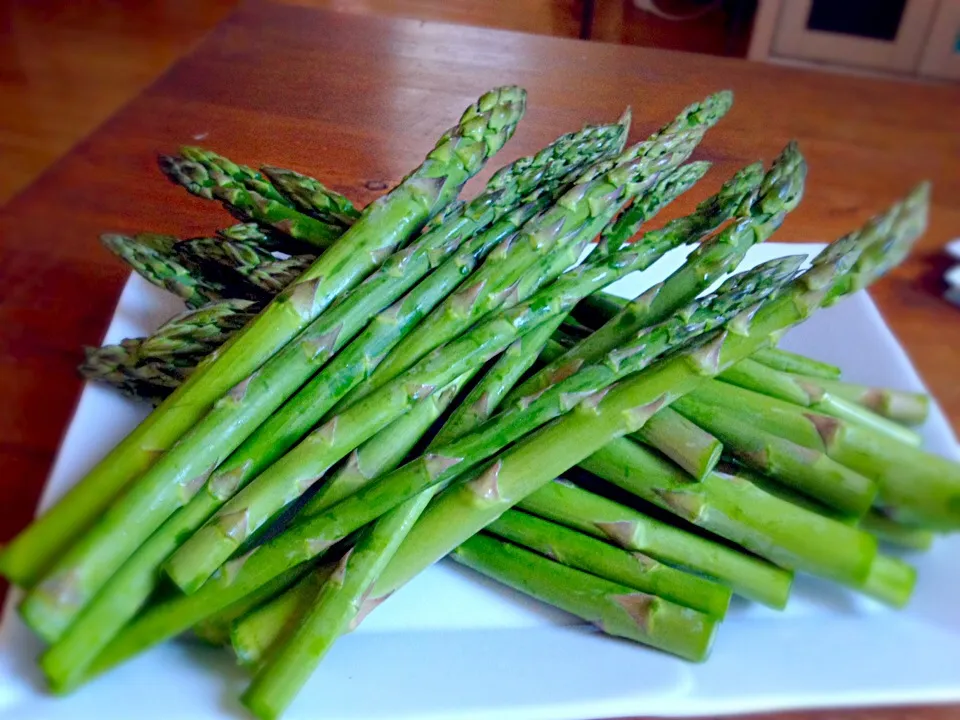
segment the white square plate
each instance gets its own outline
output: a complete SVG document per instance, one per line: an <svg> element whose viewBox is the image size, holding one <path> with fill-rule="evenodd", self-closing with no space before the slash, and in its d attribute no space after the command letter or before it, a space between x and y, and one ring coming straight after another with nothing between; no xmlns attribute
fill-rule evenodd
<svg viewBox="0 0 960 720"><path fill-rule="evenodd" d="M939 540L931 552L910 558L921 571L915 598L907 610L895 613L841 588L809 578L798 578L788 609L781 613L737 601L720 631L710 660L695 666L637 645L603 637L569 617L445 562L423 574L373 613L357 632L340 640L287 714L287 720L314 718L334 720L597 718L636 715L709 715L789 708L960 701L960 578L954 559L960 555L960 536ZM62 700L48 696L33 662L41 647L15 614L16 593L10 594L0 632L0 719L63 720L205 720L246 716L235 699L247 679L228 653L181 641L160 646ZM783 345L841 366L850 380L920 391L924 386L868 296L861 293L824 312L788 335ZM98 386L86 386L42 499L45 507L79 478L145 415L144 408ZM178 309L176 301L134 276L126 285L106 337L109 342L149 332ZM958 458L957 444L940 410L935 406L923 431L928 449ZM677 251L642 276L628 277L613 289L632 297L679 265L685 252ZM767 244L754 249L747 258L750 265L779 255L817 251L818 245Z"/></svg>

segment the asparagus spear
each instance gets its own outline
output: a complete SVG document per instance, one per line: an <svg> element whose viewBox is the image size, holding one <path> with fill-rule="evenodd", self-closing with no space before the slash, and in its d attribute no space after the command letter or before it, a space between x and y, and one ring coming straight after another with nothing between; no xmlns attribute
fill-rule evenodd
<svg viewBox="0 0 960 720"><path fill-rule="evenodd" d="M314 254L315 249L304 243L299 242L282 233L261 226L252 222L245 222L218 229L216 235L226 240L242 242L250 242L270 251L278 251L291 255Z"/></svg>
<svg viewBox="0 0 960 720"><path fill-rule="evenodd" d="M880 503L891 517L908 524L948 529L960 526L960 512L956 509L960 492L960 465L911 445L896 442L868 427L853 423L720 382L704 383L690 399L717 408L719 412L765 429L804 447L825 453L839 463L874 481L878 486Z"/></svg>
<svg viewBox="0 0 960 720"><path fill-rule="evenodd" d="M562 169L569 167L578 167L583 161L618 148L626 130L620 124L585 130L563 136L532 158L524 159L498 172L491 181L489 190L465 209L463 217L450 221L462 225L465 219L475 217L480 209L489 215L487 206L498 201L504 192L512 196L539 183L529 202L504 217L489 230L470 242L471 254L448 263L398 305L381 316L383 327L372 326L373 337L362 337L336 359L333 365L313 379L308 386L243 447L239 449L211 479L208 487L217 484L220 477L230 478L231 488L253 476L255 468L269 465L264 460L278 457L298 440L347 392L374 363L373 358L386 351L426 311L457 285L475 260L488 252L492 243L511 237L519 225L533 217L548 204L556 188L563 185ZM168 565L169 574L179 584L186 585L216 569L215 557L197 549L205 547L202 530L199 537L191 539ZM230 493L211 492L217 507L229 498ZM406 260L404 277L408 278L417 270L411 261ZM435 251L418 262L444 257Z"/></svg>
<svg viewBox="0 0 960 720"><path fill-rule="evenodd" d="M508 257L494 253L477 274L470 286L452 297L423 321L411 335L382 362L369 380L354 392L353 398L361 397L410 367L430 351L452 338L485 314L499 306L520 274L532 264L537 256L551 252L569 242L570 230L562 227L566 220L566 205L582 204L582 194L594 192L602 174L619 172L621 178L612 182L613 187L621 185L632 175L630 182L639 184L638 193L651 187L688 157L708 129L718 122L730 106L730 96L726 93L718 93L688 107L675 119L644 142L630 147L614 160L591 168L578 180L580 184L561 200L546 219L545 227L553 229L542 238L530 233L519 243L520 247ZM663 191L677 189L671 186Z"/></svg>
<svg viewBox="0 0 960 720"><path fill-rule="evenodd" d="M244 632L250 634L257 632L257 637L270 636L275 640L283 634L281 627L298 628L297 634L314 636L314 652L309 661L314 667L337 638L329 629L343 626L349 621L353 627L380 601L367 601L372 584L439 487L427 490L379 518L357 544L357 555L349 559L344 569L344 582L319 596L313 625L299 622L289 614L300 609L281 599L271 604L277 606L271 615L264 614L251 621L255 626ZM485 375L477 386L488 398L484 405L484 412L491 412L537 353L541 344L548 338L555 322L548 322L530 333L512 346ZM471 429L481 422L481 414L470 413L459 418L450 417L433 440L428 450ZM368 463L362 480L350 486L349 491L354 492L384 471L394 469L403 458L399 453L388 463ZM302 514L307 515L315 514L332 506L332 493L323 491L337 483L335 478L307 503ZM396 421L393 425L406 425L418 411L419 407ZM247 656L256 657L253 643L247 643L241 652ZM306 665L307 659L300 657L300 666ZM286 612L280 609L281 602L285 602ZM340 492L336 500L350 493ZM274 630L264 627L273 622Z"/></svg>
<svg viewBox="0 0 960 720"><path fill-rule="evenodd" d="M829 378L819 378L813 379L794 373L788 373L796 382L807 388L809 394L813 396L829 393L834 396L862 406L887 419L910 426L923 424L929 412L929 397L922 393L902 391L886 388L865 386Z"/></svg>
<svg viewBox="0 0 960 720"><path fill-rule="evenodd" d="M231 287L236 286L238 279L241 283L252 285L259 297L272 297L296 279L316 259L316 255L298 255L283 259L278 259L257 243L249 241L226 240L219 238L195 238L177 243L175 249L187 265L196 268L202 272L211 270L219 274L218 278Z"/></svg>
<svg viewBox="0 0 960 720"><path fill-rule="evenodd" d="M92 615L101 617L98 638L104 641L110 637L103 626L112 627L114 632L122 625L136 607L136 603L130 601L131 593L136 594L130 587L132 578L153 576L156 567L173 548L158 540L150 547L167 548L162 554L140 551L127 564L121 574L122 582L109 582L83 616ZM160 532L167 537L166 543L177 542L196 528L240 485L249 477L248 466L253 462L251 458L227 471L215 474L206 485L205 491L195 496L188 505L176 514ZM399 434L388 429L361 449L363 457L358 459L365 471L372 471L376 462L399 462L402 456L389 460L403 442L415 443L415 435L403 436L403 429ZM564 136L563 140L567 148L582 153L591 152L590 145L583 142L584 135L594 137L594 146L609 142L603 136L615 138L624 131L618 126L605 128L588 128L580 133ZM417 423L430 422L456 394L457 384L432 397L403 419ZM82 647L83 657L76 645L69 651L73 658L71 666L76 667L95 654L96 646L88 644ZM515 182L521 182L532 174L544 174L526 159L515 164L518 169ZM510 178L505 168L497 174L497 182L502 189ZM463 273L462 266L454 264L452 276L454 283ZM420 308L425 296L420 295L411 307ZM68 635L82 635L82 619L74 627L80 628L76 634L71 631ZM472 204L473 208L467 208L467 213L475 214L476 205ZM108 613L103 610L114 606L114 612ZM580 142L580 150L570 146ZM364 353L372 349L364 343ZM351 475L349 464L344 474ZM117 611L118 603L125 611ZM65 650L63 656L70 657Z"/></svg>
<svg viewBox="0 0 960 720"><path fill-rule="evenodd" d="M724 445L714 436L670 407L665 407L650 418L646 424L634 436L644 443L660 451L696 479L701 479L713 471L720 459Z"/></svg>
<svg viewBox="0 0 960 720"><path fill-rule="evenodd" d="M814 359L778 348L761 348L753 355L752 359L774 369L816 378L837 379L841 374L840 368Z"/></svg>
<svg viewBox="0 0 960 720"><path fill-rule="evenodd" d="M882 541L901 548L920 551L927 550L931 547L934 539L934 533L928 530L913 528L901 524L889 518L880 511L873 510L865 515L860 522L860 527Z"/></svg>
<svg viewBox="0 0 960 720"><path fill-rule="evenodd" d="M766 492L741 473L712 472L696 483L677 467L631 440L623 438L613 441L582 462L581 467L614 485L717 535L725 538L784 568L815 574L857 588L863 587L877 551L877 542L866 533Z"/></svg>
<svg viewBox="0 0 960 720"><path fill-rule="evenodd" d="M906 606L912 594L916 581L916 569L901 559L881 554L877 554L869 576L863 589L866 594L886 604L896 608L902 608Z"/></svg>
<svg viewBox="0 0 960 720"><path fill-rule="evenodd" d="M302 210L315 215L326 221L349 227L359 218L361 213L348 198L331 190L315 179L292 170L269 166L262 166L261 169L282 195Z"/></svg>
<svg viewBox="0 0 960 720"><path fill-rule="evenodd" d="M105 234L100 237L105 247L122 259L147 281L172 293L183 300L191 307L199 307L209 302L219 300L228 295L223 285L211 279L199 278L194 275L180 261L173 247L177 239L171 236L143 233L133 236L114 234Z"/></svg>
<svg viewBox="0 0 960 720"><path fill-rule="evenodd" d="M509 87L487 93L464 113L458 126L445 134L422 166L409 175L398 187L372 204L356 224L291 286L282 293L215 358L196 370L191 377L55 506L4 549L0 559L0 570L20 585L32 585L83 529L99 516L118 492L154 462L159 451L166 450L230 389L241 383L332 303L334 298L356 285L379 264L385 254L406 241L429 218L453 198L462 186L511 136L523 112L526 97L521 89ZM53 573L53 588L56 595L57 573Z"/></svg>
<svg viewBox="0 0 960 720"><path fill-rule="evenodd" d="M639 231L642 226L649 221L655 212L641 197L623 212L620 217L603 232L599 243L602 252L614 252L624 247ZM679 168L664 179L665 186L659 194L666 196L678 197L687 191L704 176L710 165L706 163L690 163Z"/></svg>
<svg viewBox="0 0 960 720"><path fill-rule="evenodd" d="M255 304L246 300L224 300L179 314L163 325L152 335L146 338L123 340L120 344L86 349L85 363L78 368L82 377L118 386L126 395L141 396L146 392L159 401L179 385L201 359L216 349L233 333L245 324L254 314Z"/></svg>
<svg viewBox="0 0 960 720"><path fill-rule="evenodd" d="M268 200L279 202L292 208L294 204L274 187L269 179L251 167L237 164L229 159L210 150L195 146L181 146L180 150L181 156L185 159L200 165L208 172L214 184L227 185L234 184L256 192Z"/></svg>
<svg viewBox="0 0 960 720"><path fill-rule="evenodd" d="M537 552L557 562L662 598L720 619L726 615L732 592L724 586L698 575L692 574L661 563L652 557L639 552L629 552L565 526L525 512L510 510L488 526L485 531Z"/></svg>
<svg viewBox="0 0 960 720"><path fill-rule="evenodd" d="M882 228L876 221L827 248L784 295L736 319L716 341L694 347L618 385L601 397L593 396L557 422L508 450L475 483L449 488L434 501L386 569L372 597L383 596L382 587L396 587L446 553L525 496L621 435L638 429L654 410L698 386L704 380L752 353L779 332L807 318L823 301L835 299L853 272L871 280L879 275L875 261L862 250L895 237L900 254L919 237L927 204L915 194L889 212L895 221ZM450 468L471 466L462 459L434 453L413 463L420 474L400 468L318 516L307 518L222 570L197 593L160 602L132 623L106 647L89 671L93 676L221 610L292 568L320 554L334 542L425 489L457 475Z"/></svg>
<svg viewBox="0 0 960 720"><path fill-rule="evenodd" d="M640 552L672 565L695 571L729 587L734 593L776 609L786 607L793 574L766 561L652 518L640 512L584 490L568 482L558 480L542 487L518 503L519 509L614 543L629 551Z"/></svg>
<svg viewBox="0 0 960 720"><path fill-rule="evenodd" d="M739 265L748 249L756 243L765 240L782 221L784 215L796 206L802 194L807 166L795 145L790 143L768 173L760 179L760 166L748 166L728 181L717 195L701 204L692 215L668 225L660 231L669 247L696 240L715 230L731 216L752 218L748 231L734 232L742 225L732 225L695 249L683 266L663 282L656 285L627 306L590 337L544 368L514 391L512 400L538 392L553 383L553 377L596 359L616 346L626 337L661 320L689 301L721 275L732 271Z"/></svg>
<svg viewBox="0 0 960 720"><path fill-rule="evenodd" d="M630 639L670 652L688 660L699 661L706 659L716 621L709 616L652 595L637 592L623 584L611 582L554 562L542 556L481 534L467 540L451 554L452 559L542 601L560 608L594 624L604 633Z"/></svg>
<svg viewBox="0 0 960 720"><path fill-rule="evenodd" d="M301 495L337 461L432 392L504 350L513 340L536 326L566 312L585 295L634 270L639 256L631 252L611 255L596 263L588 263L519 305L484 322L378 390L336 414L229 501L181 549L166 567L169 575L185 591L192 592L237 549L238 545L275 513ZM558 223L557 212L549 211L525 225L526 237L540 237L542 242L553 244L545 237L550 231L567 234L567 250L575 251L559 267L570 265L579 254L578 247L595 237L628 198L634 178L643 185L648 170L642 160L635 169L618 167L590 182L587 190L570 190L553 208L562 210L563 223Z"/></svg>
<svg viewBox="0 0 960 720"><path fill-rule="evenodd" d="M157 158L160 169L170 180L198 196L220 200L226 209L241 220L251 220L285 234L298 241L320 250L328 248L343 234L343 227L325 222L297 210L266 181L239 182L228 173L213 164L203 164L195 160L172 156L162 155Z"/></svg>
<svg viewBox="0 0 960 720"><path fill-rule="evenodd" d="M860 518L870 508L877 494L877 486L873 481L833 460L824 452L794 443L765 430L764 426L744 421L732 413L726 413L690 397L677 400L676 409L683 415L719 438L730 452L742 462L764 474L845 514Z"/></svg>
<svg viewBox="0 0 960 720"><path fill-rule="evenodd" d="M808 379L797 379L748 358L721 374L721 380L757 392L798 405L809 407L813 411L837 417L869 427L884 433L894 440L914 445L922 444L920 436L913 431L878 415L861 406L836 396Z"/></svg>
<svg viewBox="0 0 960 720"><path fill-rule="evenodd" d="M229 631L229 641L239 661L246 666L254 667L266 658L269 650L279 638L290 634L309 612L324 584L337 568L337 564L329 563L306 575L281 594L238 619Z"/></svg>
<svg viewBox="0 0 960 720"><path fill-rule="evenodd" d="M701 343L661 364L620 383L594 407L598 395L587 396L573 412L506 452L473 482L450 487L436 498L378 581L372 598L381 598L453 549L457 544L498 516L502 511L591 454L618 435L636 431L653 412L766 344L770 335L808 318L823 301L831 301L852 287L848 277L855 274L865 282L878 276L879 260L863 250L879 245L892 245L901 253L920 237L928 208L924 186L880 217L825 249L814 261L812 267L795 280L781 296L732 320L729 330L711 342ZM402 482L428 484L443 482L475 466L447 448L440 457L459 459L444 470L438 470L438 461L409 464L379 482L379 491L401 493ZM323 521L304 522L303 532L322 532ZM342 504L339 519L355 510ZM615 411L626 414L614 418Z"/></svg>

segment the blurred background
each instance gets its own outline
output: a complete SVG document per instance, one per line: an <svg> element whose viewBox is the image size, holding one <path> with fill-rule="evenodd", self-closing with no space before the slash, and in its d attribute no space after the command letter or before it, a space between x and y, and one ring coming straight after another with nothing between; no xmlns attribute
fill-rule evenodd
<svg viewBox="0 0 960 720"><path fill-rule="evenodd" d="M747 58L758 61L813 66L827 71L893 75L922 83L960 80L960 0L280 0L339 11L473 25L520 32ZM0 205L6 201L192 47L240 3L264 0L0 0L0 100L5 111L0 116Z"/></svg>

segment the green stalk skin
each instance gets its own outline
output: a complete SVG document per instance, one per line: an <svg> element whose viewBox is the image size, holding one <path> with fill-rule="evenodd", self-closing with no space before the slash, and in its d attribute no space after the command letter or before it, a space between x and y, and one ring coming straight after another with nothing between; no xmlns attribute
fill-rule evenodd
<svg viewBox="0 0 960 720"><path fill-rule="evenodd" d="M541 349L564 319L562 315L545 323L513 343L502 355L453 412L433 440L434 445L442 445L470 432L487 420L499 406L505 395L536 360Z"/></svg>
<svg viewBox="0 0 960 720"><path fill-rule="evenodd" d="M477 273L470 287L453 296L432 314L387 358L382 362L368 382L358 392L357 397L369 392L410 367L429 352L457 335L485 314L498 307L509 293L512 285L537 257L553 252L565 244L565 236L558 230L577 218L570 213L583 205L583 198L589 194L599 199L598 184L603 184L603 177L621 176L621 181L612 183L614 188L628 180L638 186L636 195L651 188L688 158L705 133L728 111L732 99L729 93L717 93L704 101L685 108L678 117L646 141L630 147L613 160L598 163L584 172L577 185L546 214L539 225L526 231L509 255L494 253ZM671 184L663 191L674 192L678 189ZM541 238L544 229L549 231Z"/></svg>
<svg viewBox="0 0 960 720"><path fill-rule="evenodd" d="M641 198L636 201L623 212L619 218L604 231L599 242L601 252L615 252L623 248L639 231L642 226L652 218L651 209ZM706 173L710 167L710 163L702 162L691 162L678 169L663 179L664 186L660 194L670 197L677 198L693 187ZM652 210L656 212L659 208Z"/></svg>
<svg viewBox="0 0 960 720"><path fill-rule="evenodd" d="M653 413L768 343L770 336L805 320L826 300L832 300L847 288L850 273L870 278L873 258L862 250L878 244L892 244L901 255L922 233L926 204L912 197L888 211L895 221L883 225L875 221L824 250L807 270L776 298L731 320L728 330L618 384L614 389L587 397L563 417L510 448L472 482L449 487L433 501L378 580L371 595L374 601L439 559L518 502L621 435L637 431ZM164 600L142 614L111 641L90 668L87 677L95 676L156 643L175 635L227 607L290 569L315 557L336 542L425 489L450 480L471 467L469 458L442 455L440 449L405 465L319 515L294 523L287 531L228 564L195 594Z"/></svg>
<svg viewBox="0 0 960 720"><path fill-rule="evenodd" d="M281 260L275 257L257 243L246 241L225 240L221 238L195 238L177 243L175 248L187 265L202 273L212 273L216 279L232 289L235 295L253 292L254 299L274 296L293 281L316 260L316 255L300 255Z"/></svg>
<svg viewBox="0 0 960 720"><path fill-rule="evenodd" d="M917 573L915 568L902 560L882 554L878 554L875 559L868 579L862 590L867 595L894 608L901 609L907 605L912 595L916 583Z"/></svg>
<svg viewBox="0 0 960 720"><path fill-rule="evenodd" d="M160 327L154 334L146 338L126 339L119 344L85 349L85 362L78 369L83 378L113 385L127 395L159 401L179 385L203 357L214 351L255 314L253 302L245 300L224 300L179 314Z"/></svg>
<svg viewBox="0 0 960 720"><path fill-rule="evenodd" d="M316 216L328 222L336 223L346 228L352 225L360 217L361 213L346 196L331 190L315 179L292 170L269 166L262 166L261 169L282 195L303 211Z"/></svg>
<svg viewBox="0 0 960 720"><path fill-rule="evenodd" d="M665 408L653 416L636 435L637 439L660 451L697 480L701 480L713 471L720 459L724 445L713 435L671 408Z"/></svg>
<svg viewBox="0 0 960 720"><path fill-rule="evenodd" d="M373 481L386 470L391 470L399 465L409 452L430 428L435 420L446 410L464 386L480 367L461 375L440 392L429 396L354 451L337 473L322 485L315 495L309 499L301 512L306 515L316 514L326 510Z"/></svg>
<svg viewBox="0 0 960 720"><path fill-rule="evenodd" d="M911 426L922 424L928 416L930 400L926 394L860 385L829 378L819 378L812 380L800 374L789 373L796 381L820 387L822 391L862 406L883 417L899 423Z"/></svg>
<svg viewBox="0 0 960 720"><path fill-rule="evenodd" d="M296 628L291 625L291 621L298 623L304 618L314 604L321 589L338 568L339 563L324 564L306 575L284 592L238 619L233 625L228 638L239 661L250 668L260 663L278 638L289 634Z"/></svg>
<svg viewBox="0 0 960 720"><path fill-rule="evenodd" d="M933 545L934 533L928 530L907 527L887 517L880 512L875 510L868 513L860 520L860 527L881 541L904 549L922 551L927 550Z"/></svg>
<svg viewBox="0 0 960 720"><path fill-rule="evenodd" d="M103 234L100 240L105 247L123 260L147 281L170 292L183 300L190 307L199 307L212 301L217 301L228 296L226 288L214 280L195 276L181 262L174 248L176 237L146 233L131 236L116 234Z"/></svg>
<svg viewBox="0 0 960 720"><path fill-rule="evenodd" d="M686 242L698 241L731 217L749 218L749 231L745 232L742 224L732 224L697 247L680 268L664 281L655 285L627 306L596 332L573 348L563 357L544 368L514 391L513 399L537 392L552 384L557 373L598 359L635 333L660 321L692 300L719 277L736 269L751 246L767 239L782 222L785 215L799 203L805 181L806 163L792 142L785 149L767 174L760 179L761 166L750 166L733 176L715 197L701 204L691 216L669 224L659 232L663 237L659 241L671 248Z"/></svg>
<svg viewBox="0 0 960 720"><path fill-rule="evenodd" d="M625 380L607 392L602 390L581 400L571 412L510 449L473 481L448 488L435 499L379 579L373 593L374 600L389 594L539 487L581 461L618 436L637 431L654 412L769 343L770 337L808 318L825 301L833 301L854 286L849 281L851 274L866 281L881 276L877 268L887 267L873 254L863 252L875 246L893 246L901 256L922 235L929 204L920 188L880 217L821 251L808 270L799 276L776 298L744 312L728 323L728 330ZM448 481L472 467L471 459L451 446L437 450L432 460L413 461L376 485L380 492L402 494L403 483L429 485ZM441 469L437 457L446 459L449 467ZM635 351L619 358L638 358ZM316 529L324 527L318 518ZM421 475L413 474L419 465Z"/></svg>
<svg viewBox="0 0 960 720"><path fill-rule="evenodd" d="M713 406L701 403L690 397L686 397L676 405L681 414L720 439L728 452L748 466L818 501L847 515L862 517L872 505L878 491L876 483L830 458L825 452L794 443L767 431L764 426L744 421L731 413L718 413Z"/></svg>
<svg viewBox="0 0 960 720"><path fill-rule="evenodd" d="M370 205L362 217L293 284L283 292L212 358L204 362L172 395L105 458L55 506L6 547L0 558L0 570L18 585L31 586L76 539L77 534L88 527L127 484L143 472L229 390L243 381L326 309L334 299L355 286L382 262L383 256L408 240L431 216L456 196L460 189L511 136L524 110L525 94L521 89L508 87L488 93L466 111L458 126L445 134L423 164L393 190Z"/></svg>
<svg viewBox="0 0 960 720"><path fill-rule="evenodd" d="M916 446L923 442L918 434L861 406L830 393L814 379L794 377L766 366L752 359L745 359L742 363L724 372L720 379L734 385L798 405L807 407L814 411L840 418L872 428L885 434L891 439Z"/></svg>
<svg viewBox="0 0 960 720"><path fill-rule="evenodd" d="M785 608L792 582L792 573L761 559L654 519L642 513L563 481L556 481L545 485L521 501L517 506L525 511L613 543L626 550L647 554L663 562L701 574L729 588L735 593L775 609Z"/></svg>
<svg viewBox="0 0 960 720"><path fill-rule="evenodd" d="M513 341L538 325L566 312L585 295L633 271L634 253L620 253L608 256L601 262L582 265L528 300L487 320L369 395L336 414L227 502L207 524L188 540L167 565L167 573L184 592L192 593L236 550L242 542L281 509L300 496L336 462L424 398L462 374L502 352ZM569 266L577 258L581 245L592 240L629 198L631 177L623 178L619 168L592 182L592 187L580 195L580 203L568 207L566 227L553 223L554 232L572 235L563 245L571 256L557 267ZM543 242L550 244L546 228L537 231ZM640 170L635 174L643 179L645 171Z"/></svg>
<svg viewBox="0 0 960 720"><path fill-rule="evenodd" d="M778 348L762 348L755 353L752 359L773 369L821 379L838 379L841 375L841 369L836 366Z"/></svg>
<svg viewBox="0 0 960 720"><path fill-rule="evenodd" d="M780 498L757 486L740 473L732 474L714 471L697 483L668 461L629 439L624 438L613 441L581 463L581 467L616 486L693 524L739 545L780 567L813 574L854 587L863 586L877 551L877 541L868 534Z"/></svg>
<svg viewBox="0 0 960 720"><path fill-rule="evenodd" d="M478 535L467 540L450 555L452 559L514 589L572 614L594 625L605 634L625 638L660 649L690 661L700 662L706 659L718 621L714 618L668 601L560 564L535 553L484 535Z"/></svg>
<svg viewBox="0 0 960 720"><path fill-rule="evenodd" d="M486 528L487 532L539 553L559 563L668 600L721 620L725 615L731 599L731 591L724 586L701 577L663 564L643 553L625 551L591 536L524 512L510 509Z"/></svg>
<svg viewBox="0 0 960 720"><path fill-rule="evenodd" d="M867 426L826 415L754 392L719 382L712 382L704 385L677 407L683 411L692 400L714 408L718 418L732 416L805 447L825 453L837 462L874 481L878 487L878 499L885 512L901 524L947 530L960 527L960 464L913 446L896 442Z"/></svg>

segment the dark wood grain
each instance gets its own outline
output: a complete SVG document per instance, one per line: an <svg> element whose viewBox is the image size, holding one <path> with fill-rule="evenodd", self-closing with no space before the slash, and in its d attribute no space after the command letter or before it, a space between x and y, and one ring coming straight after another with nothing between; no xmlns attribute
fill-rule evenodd
<svg viewBox="0 0 960 720"><path fill-rule="evenodd" d="M435 24L344 15L292 7L249 4L221 25L201 46L52 167L5 208L0 221L0 536L9 537L28 521L81 387L74 373L81 345L99 342L127 272L98 245L99 232L149 230L193 236L230 221L226 214L166 183L154 167L155 152L198 140L240 161L273 163L309 171L364 203L415 165L433 140L480 92L497 83L520 83L529 89L530 112L500 162L531 152L563 130L616 117L627 103L635 108L635 136L646 134L689 102L723 86L736 90L736 107L697 152L717 165L697 195L702 197L737 167L759 158L771 158L789 138L799 138L812 167L807 198L779 232L778 239L830 239L857 225L924 177L936 183L931 229L913 258L872 292L886 317L948 413L955 428L960 428L960 385L954 381L960 362L960 313L940 300L941 246L960 229L960 135L956 132L960 93L956 88L912 85L775 68L738 61ZM868 717L937 720L958 715L955 708L870 713ZM670 215L691 210L694 197L677 203Z"/></svg>

